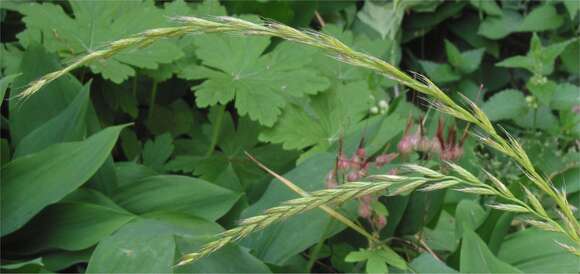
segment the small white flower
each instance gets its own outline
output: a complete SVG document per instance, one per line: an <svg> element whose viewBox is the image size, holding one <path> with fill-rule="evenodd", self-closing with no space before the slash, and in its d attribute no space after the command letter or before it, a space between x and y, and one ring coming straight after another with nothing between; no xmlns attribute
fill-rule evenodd
<svg viewBox="0 0 580 274"><path fill-rule="evenodd" d="M389 105L386 100L380 100L378 103L378 104L380 108L385 110L389 108Z"/></svg>

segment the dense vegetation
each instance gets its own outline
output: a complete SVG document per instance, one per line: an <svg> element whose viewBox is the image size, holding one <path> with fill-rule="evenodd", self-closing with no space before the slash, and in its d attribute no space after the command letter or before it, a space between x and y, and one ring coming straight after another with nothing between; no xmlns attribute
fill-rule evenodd
<svg viewBox="0 0 580 274"><path fill-rule="evenodd" d="M1 185L2 272L104 272L108 273L239 272L259 273L280 272L455 273L580 272L580 213L580 141L580 2L576 1L294 1L69 1L51 2L0 2L0 19L2 23L0 94L2 98Z"/></svg>

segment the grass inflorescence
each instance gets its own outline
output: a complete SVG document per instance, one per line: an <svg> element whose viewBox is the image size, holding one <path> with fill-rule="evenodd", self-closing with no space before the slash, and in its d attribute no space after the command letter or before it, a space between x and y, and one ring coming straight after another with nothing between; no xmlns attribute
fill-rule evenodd
<svg viewBox="0 0 580 274"><path fill-rule="evenodd" d="M439 182L437 186L428 186L427 190L453 186L460 179L468 184L460 191L500 197L510 202L490 206L498 209L531 214L532 218L527 223L542 229L558 231L566 235L580 247L580 224L574 215L573 208L568 202L565 191L556 189L551 182L537 171L520 143L506 132L500 135L489 119L477 105L465 98L465 107L455 102L444 92L426 77L416 74L412 77L385 61L373 56L354 50L330 35L312 31L302 31L276 22L266 21L255 23L231 17L217 17L211 20L194 17L179 17L173 19L180 25L175 27L153 29L134 36L116 41L79 59L65 68L46 75L31 84L20 96L24 97L32 95L44 86L74 69L96 60L107 58L126 49L136 47L144 47L162 38L183 36L187 34L206 33L233 33L262 36L273 36L322 49L338 60L351 65L370 69L397 81L401 84L431 97L434 105L437 109L454 117L476 125L480 132L479 137L482 142L513 159L521 168L524 173L541 193L551 198L558 207L556 211L561 218L561 224L551 218L532 191L526 189L527 202L519 200L495 177L489 176L493 186L485 184L458 166L452 165L454 170L461 176ZM224 232L221 239L207 245L199 252L186 256L182 262L195 259L214 251L224 245L272 223L326 203L343 201L354 198L359 192L384 190L389 183L374 182L347 184L339 189L314 192L312 196L289 201L280 206L266 211L264 215L257 216L243 221L240 227ZM428 170L415 167L414 170L427 177L437 174L427 174ZM577 247L563 246L574 253L580 256L580 252Z"/></svg>

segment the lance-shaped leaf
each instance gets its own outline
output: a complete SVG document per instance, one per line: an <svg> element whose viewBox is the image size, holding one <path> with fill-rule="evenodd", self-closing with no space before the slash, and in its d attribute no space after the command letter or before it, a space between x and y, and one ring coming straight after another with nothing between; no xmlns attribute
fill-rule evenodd
<svg viewBox="0 0 580 274"><path fill-rule="evenodd" d="M1 230L2 236L11 233L19 228L45 207L58 201L90 179L104 162L115 144L120 132L126 125L107 128L92 136L84 141L58 144L49 147L37 153L22 157L11 162L4 166L1 171Z"/></svg>

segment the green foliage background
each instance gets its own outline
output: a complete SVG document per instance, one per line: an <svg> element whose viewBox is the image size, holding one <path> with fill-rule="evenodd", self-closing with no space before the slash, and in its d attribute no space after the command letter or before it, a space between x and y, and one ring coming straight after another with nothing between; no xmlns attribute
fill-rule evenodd
<svg viewBox="0 0 580 274"><path fill-rule="evenodd" d="M369 156L396 149L409 116L427 115L427 132L433 136L439 116L421 96L380 75L334 61L319 51L276 39L213 34L168 39L95 62L51 84L24 101L17 96L29 82L115 40L153 28L174 25L171 16L232 16L250 20L266 17L299 28L312 28L333 35L353 48L382 58L408 71L422 72L457 100L463 95L480 105L488 116L521 140L539 170L559 188L564 188L572 205L580 204L580 83L579 1L574 0L552 1L315 1L73 1L1 2L1 125L1 266L3 272L106 272L110 273L235 272L402 272L431 273L580 272L580 260L555 244L569 241L557 234L525 227L515 214L485 208L486 198L447 191L380 198L381 208L389 217L380 238L387 240L385 246L372 249L365 239L317 209L270 227L193 264L176 268L172 267L181 255L196 250L216 233L235 226L239 218L250 217L297 195L263 172L244 155L246 151L308 192L324 188L325 177L334 166L340 139L348 156L354 152L363 139ZM527 181L513 163L469 138L460 165L477 175L484 168L492 171L515 190ZM438 167L438 161L428 161L415 154L372 172L379 174L408 161ZM346 216L357 218L355 201L341 207ZM388 109L373 111L383 101L388 102Z"/></svg>

